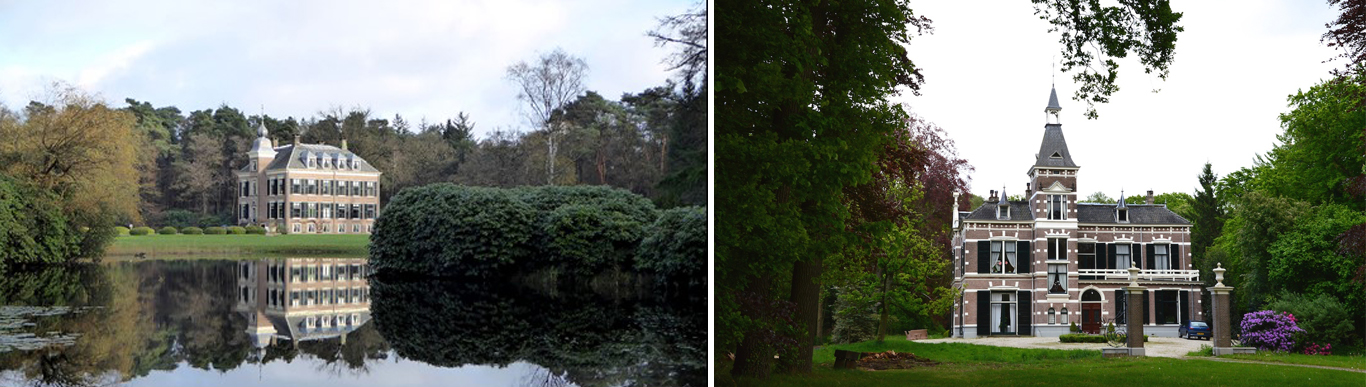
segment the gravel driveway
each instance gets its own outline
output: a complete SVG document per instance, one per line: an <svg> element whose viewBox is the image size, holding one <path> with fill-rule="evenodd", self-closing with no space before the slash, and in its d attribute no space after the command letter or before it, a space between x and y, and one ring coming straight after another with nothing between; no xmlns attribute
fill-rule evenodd
<svg viewBox="0 0 1366 387"><path fill-rule="evenodd" d="M953 338L926 340L916 340L917 342L930 343L963 343L996 346L1026 348L1055 349L1083 349L1098 350L1108 345L1101 343L1061 343L1057 337L988 337L984 338L969 339ZM1189 340L1182 338L1158 337L1150 337L1145 346L1147 356L1180 358L1189 352L1199 350L1201 344L1211 345L1211 341L1203 340Z"/></svg>

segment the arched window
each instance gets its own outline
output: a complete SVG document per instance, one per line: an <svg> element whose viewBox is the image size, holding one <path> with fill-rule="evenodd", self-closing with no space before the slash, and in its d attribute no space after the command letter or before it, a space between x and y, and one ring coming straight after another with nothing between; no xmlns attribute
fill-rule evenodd
<svg viewBox="0 0 1366 387"><path fill-rule="evenodd" d="M1060 323L1063 324L1069 324L1069 319L1068 312L1069 314L1068 308L1064 306L1061 310L1061 318Z"/></svg>
<svg viewBox="0 0 1366 387"><path fill-rule="evenodd" d="M1050 307L1047 312L1048 318L1048 324L1055 324L1057 323L1056 318L1056 313L1054 309L1055 308Z"/></svg>

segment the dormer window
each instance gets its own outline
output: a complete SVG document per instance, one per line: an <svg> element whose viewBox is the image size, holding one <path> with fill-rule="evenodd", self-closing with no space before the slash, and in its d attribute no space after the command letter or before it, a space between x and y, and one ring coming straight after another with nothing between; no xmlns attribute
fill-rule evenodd
<svg viewBox="0 0 1366 387"><path fill-rule="evenodd" d="M1116 216L1117 222L1122 223L1128 223L1129 221L1127 213L1129 211L1126 209L1117 209Z"/></svg>
<svg viewBox="0 0 1366 387"><path fill-rule="evenodd" d="M998 220L1009 220L1010 218L1009 212L1010 208L1008 205L1002 205L998 207L998 212L997 214Z"/></svg>
<svg viewBox="0 0 1366 387"><path fill-rule="evenodd" d="M1055 159L1061 159L1062 157L1060 153L1058 152L1054 152L1051 156L1050 154L1050 158Z"/></svg>

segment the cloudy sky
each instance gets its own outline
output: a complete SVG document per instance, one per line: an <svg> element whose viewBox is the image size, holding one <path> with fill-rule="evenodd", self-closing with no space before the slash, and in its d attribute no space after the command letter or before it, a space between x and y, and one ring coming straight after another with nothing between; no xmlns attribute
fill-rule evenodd
<svg viewBox="0 0 1366 387"><path fill-rule="evenodd" d="M656 27L658 17L684 13L695 0L478 0L391 2L359 1L178 1L170 0L19 2L0 0L0 101L14 109L41 95L46 85L56 81L71 83L122 106L124 97L147 101L157 106L175 105L186 112L227 104L255 115L262 107L273 117L305 117L333 107L368 107L376 115L390 119L397 113L411 122L445 120L463 111L471 115L481 135L494 128L525 129L513 86L504 77L507 66L521 60L529 61L558 47L585 59L590 68L588 88L611 98L662 84L672 75L661 61L672 49L655 47L645 33Z"/></svg>
<svg viewBox="0 0 1366 387"><path fill-rule="evenodd" d="M1326 24L1337 15L1324 1L1216 1L1172 0L1174 10L1185 13L1168 81L1144 74L1136 59L1120 62L1120 90L1107 105L1098 105L1099 120L1084 119L1085 104L1070 99L1075 89L1069 75L1058 74L1056 82L1063 109L1061 122L1073 159L1081 167L1077 189L1084 195L1099 191L1116 198L1121 190L1138 195L1149 189L1161 192L1193 192L1198 185L1197 176L1207 160L1219 176L1252 164L1256 154L1272 149L1281 130L1278 115L1287 111L1287 96L1324 80L1333 64L1322 63L1336 53L1318 42ZM923 68L926 80L921 96L899 97L913 112L947 130L962 155L976 167L972 183L972 192L982 195L1005 184L1007 193L1021 195L1041 140L1053 65L1061 57L1057 34L1048 34L1049 23L1035 17L1029 0L911 2L916 12L934 20L935 34L916 38L909 47L912 59Z"/></svg>

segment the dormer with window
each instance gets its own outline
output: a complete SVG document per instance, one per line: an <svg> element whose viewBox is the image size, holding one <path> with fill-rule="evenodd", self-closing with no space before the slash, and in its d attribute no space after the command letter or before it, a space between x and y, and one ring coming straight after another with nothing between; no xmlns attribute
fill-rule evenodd
<svg viewBox="0 0 1366 387"><path fill-rule="evenodd" d="M1010 209L1009 202L1003 198L999 202L997 209L997 220L1010 220Z"/></svg>
<svg viewBox="0 0 1366 387"><path fill-rule="evenodd" d="M1129 223L1129 217L1128 215L1129 209L1126 204L1123 192L1121 193L1118 204L1116 208L1116 222L1121 223Z"/></svg>

